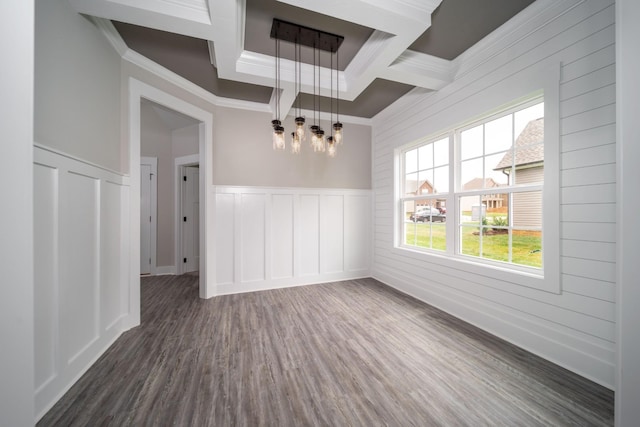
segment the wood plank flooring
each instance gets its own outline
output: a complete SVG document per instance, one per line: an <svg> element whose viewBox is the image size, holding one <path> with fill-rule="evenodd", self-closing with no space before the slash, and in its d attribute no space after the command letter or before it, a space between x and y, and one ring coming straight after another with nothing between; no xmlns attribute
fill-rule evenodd
<svg viewBox="0 0 640 427"><path fill-rule="evenodd" d="M497 338L428 305L400 293L372 279L366 279L218 297L210 300L198 299L197 277L187 275L142 278L142 325L122 335L53 408L38 422L39 426L360 426L613 426L613 392Z"/></svg>

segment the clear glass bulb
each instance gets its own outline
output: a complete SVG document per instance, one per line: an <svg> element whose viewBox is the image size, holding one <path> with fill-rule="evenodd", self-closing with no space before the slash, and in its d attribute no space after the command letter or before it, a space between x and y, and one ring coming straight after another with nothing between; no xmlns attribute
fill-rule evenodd
<svg viewBox="0 0 640 427"><path fill-rule="evenodd" d="M291 147L292 153L296 154L300 153L301 149L301 142L297 132L292 132L292 133Z"/></svg>
<svg viewBox="0 0 640 427"><path fill-rule="evenodd" d="M306 136L305 131L304 124L305 126L305 121L304 117L298 117L295 119L296 127L296 132L298 136L298 138L300 142L304 141Z"/></svg>
<svg viewBox="0 0 640 427"><path fill-rule="evenodd" d="M342 123L338 122L337 122L333 124L334 136L334 140L336 144L340 144L342 143L343 135L343 127Z"/></svg>
<svg viewBox="0 0 640 427"><path fill-rule="evenodd" d="M326 149L325 144L325 139L324 132L321 128L317 133L317 144L318 148L317 151L320 152L325 152Z"/></svg>
<svg viewBox="0 0 640 427"><path fill-rule="evenodd" d="M284 150L285 146L284 128L280 126L276 126L275 128L274 126L273 139L273 149L275 150L277 149Z"/></svg>
<svg viewBox="0 0 640 427"><path fill-rule="evenodd" d="M336 142L335 144L334 137L328 137L327 140L327 147L328 145L327 152L329 157L335 157L337 153Z"/></svg>

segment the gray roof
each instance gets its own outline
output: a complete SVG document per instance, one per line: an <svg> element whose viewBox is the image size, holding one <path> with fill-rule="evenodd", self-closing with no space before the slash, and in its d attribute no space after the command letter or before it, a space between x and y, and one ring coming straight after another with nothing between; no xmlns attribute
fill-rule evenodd
<svg viewBox="0 0 640 427"><path fill-rule="evenodd" d="M544 118L540 118L529 122L518 137L515 143L515 149L516 153L515 166L520 166L543 162L544 158ZM498 170L510 168L512 164L512 150L509 150L493 170Z"/></svg>

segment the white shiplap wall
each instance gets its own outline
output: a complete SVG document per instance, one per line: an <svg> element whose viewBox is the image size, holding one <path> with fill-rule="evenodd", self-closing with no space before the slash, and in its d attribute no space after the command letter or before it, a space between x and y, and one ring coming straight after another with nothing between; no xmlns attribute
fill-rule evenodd
<svg viewBox="0 0 640 427"><path fill-rule="evenodd" d="M437 92L427 93L415 90L374 118L373 176L374 202L373 276L605 386L613 388L615 359L615 154L615 80L614 1L565 0L553 2L540 0L532 4L526 12L485 41L456 59L457 73L453 83ZM527 80L555 64L560 66L559 106L560 148L560 205L552 207L560 212L561 293L557 294L476 275L394 248L394 149L466 121L522 95L519 91L530 84Z"/></svg>

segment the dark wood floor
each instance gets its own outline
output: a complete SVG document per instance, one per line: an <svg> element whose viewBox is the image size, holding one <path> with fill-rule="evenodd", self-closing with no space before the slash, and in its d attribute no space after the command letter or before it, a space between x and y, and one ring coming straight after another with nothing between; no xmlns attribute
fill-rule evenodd
<svg viewBox="0 0 640 427"><path fill-rule="evenodd" d="M99 360L41 420L39 426L167 425L220 426L379 426L516 426L613 425L613 392L595 384L418 301L393 290L372 279L368 279L218 297L210 300L199 300L195 276L142 278L142 325L122 335Z"/></svg>

